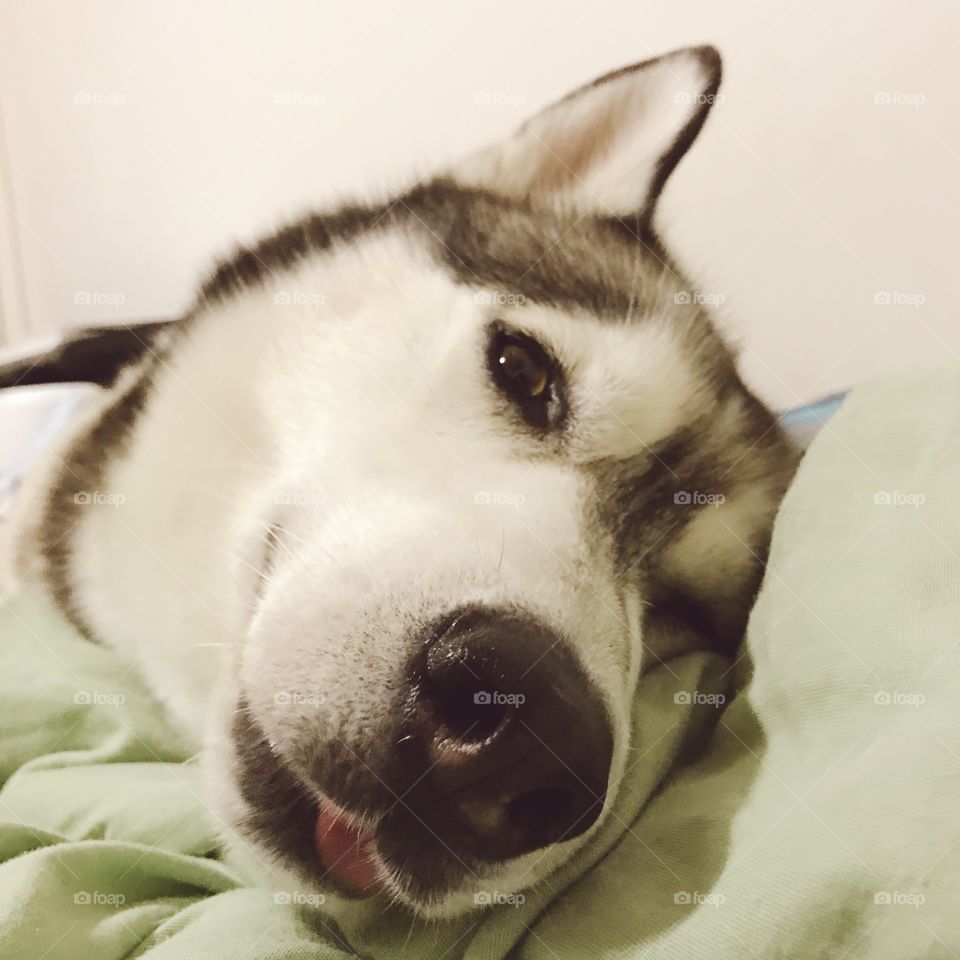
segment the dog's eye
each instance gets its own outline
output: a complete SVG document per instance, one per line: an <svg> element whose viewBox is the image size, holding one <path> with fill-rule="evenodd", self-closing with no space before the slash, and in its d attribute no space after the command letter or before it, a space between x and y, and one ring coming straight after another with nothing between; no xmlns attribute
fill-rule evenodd
<svg viewBox="0 0 960 960"><path fill-rule="evenodd" d="M494 381L501 392L517 406L527 422L538 429L545 430L556 425L562 413L562 406L559 387L559 374L556 366L542 346L530 337L502 329L496 329L491 338L488 353L488 364Z"/></svg>
<svg viewBox="0 0 960 960"><path fill-rule="evenodd" d="M504 389L518 400L526 400L542 398L550 384L550 371L541 351L530 344L520 342L511 337L497 347L496 367L498 374L498 380Z"/></svg>

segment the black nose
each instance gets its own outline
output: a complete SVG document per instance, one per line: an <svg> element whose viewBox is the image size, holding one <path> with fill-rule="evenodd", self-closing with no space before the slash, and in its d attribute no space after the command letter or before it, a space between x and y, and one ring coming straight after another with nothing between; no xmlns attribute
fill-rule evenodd
<svg viewBox="0 0 960 960"><path fill-rule="evenodd" d="M415 792L424 816L443 828L449 842L479 860L500 861L578 836L595 823L603 807L612 755L612 736L608 714L598 692L563 639L537 620L517 613L474 610L455 617L435 631L419 667L407 743L420 758L424 772Z"/></svg>

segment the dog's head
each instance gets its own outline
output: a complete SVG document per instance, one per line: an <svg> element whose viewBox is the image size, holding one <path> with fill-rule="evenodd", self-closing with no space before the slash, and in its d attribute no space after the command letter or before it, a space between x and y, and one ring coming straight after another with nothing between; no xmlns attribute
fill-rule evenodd
<svg viewBox="0 0 960 960"><path fill-rule="evenodd" d="M220 268L204 290L202 310L254 313L269 333L260 359L271 478L242 509L255 533L244 545L242 600L253 609L240 656L228 743L231 791L227 806L245 842L322 888L363 896L384 890L426 915L444 915L472 908L478 890L512 891L535 883L571 855L605 816L628 762L631 697L647 658L649 619L669 608L714 642L736 642L762 563L772 515L793 463L772 417L745 389L697 297L664 250L652 227L653 207L667 178L702 126L719 84L719 57L699 47L624 69L582 88L529 121L516 135L383 205L346 208L290 227Z"/></svg>

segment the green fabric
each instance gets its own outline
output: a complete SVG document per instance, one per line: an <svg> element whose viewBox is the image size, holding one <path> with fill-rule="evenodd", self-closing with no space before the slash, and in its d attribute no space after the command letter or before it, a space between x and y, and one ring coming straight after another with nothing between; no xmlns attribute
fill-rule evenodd
<svg viewBox="0 0 960 960"><path fill-rule="evenodd" d="M629 776L611 817L580 857L517 905L503 905L465 920L424 924L374 901L355 905L333 918L297 909L219 861L197 765L136 676L111 652L82 641L35 596L15 597L0 615L0 960L268 958L406 957L442 960L609 958L906 958L960 954L960 375L942 372L859 388L812 445L777 521L769 571L748 630L754 677L721 715L712 702L742 670L709 653L678 658L643 677L638 693Z"/></svg>

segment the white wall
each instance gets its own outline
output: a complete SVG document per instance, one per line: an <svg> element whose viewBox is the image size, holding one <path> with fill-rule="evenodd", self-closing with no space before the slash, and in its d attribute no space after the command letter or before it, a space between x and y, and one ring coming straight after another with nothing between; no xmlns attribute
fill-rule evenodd
<svg viewBox="0 0 960 960"><path fill-rule="evenodd" d="M55 3L48 0L7 0L0 8L0 87L6 142L0 165L3 204L0 281L10 329L45 330L72 323L174 314L188 302L193 285L217 251L311 205L367 187L378 191L504 133L527 113L599 73L673 47L710 40L721 48L727 65L723 99L696 148L673 179L662 208L665 233L707 291L722 296L726 327L742 344L747 374L768 399L783 406L888 370L953 361L960 355L960 284L956 280L960 150L960 6L950 0L883 5L867 0L805 0L801 3L618 0L471 4L367 0L341 4L196 0ZM881 292L923 304L874 302Z"/></svg>

